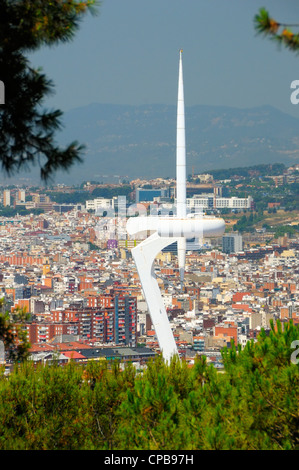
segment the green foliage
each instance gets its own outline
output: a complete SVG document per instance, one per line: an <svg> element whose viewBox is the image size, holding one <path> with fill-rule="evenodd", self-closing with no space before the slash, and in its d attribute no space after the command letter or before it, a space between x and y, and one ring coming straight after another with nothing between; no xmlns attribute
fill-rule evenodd
<svg viewBox="0 0 299 470"><path fill-rule="evenodd" d="M82 371L71 364L63 369L56 364L49 366L40 366L36 370L29 363L25 363L12 374L9 380L1 380L0 407L0 420L1 424L0 439L0 445L2 449L30 450L35 449L55 449L75 450L82 445L89 446L89 437L90 415L84 415L87 405L87 388L82 386Z"/></svg>
<svg viewBox="0 0 299 470"><path fill-rule="evenodd" d="M277 227L275 230L274 238L276 238L284 236L286 234L290 235L291 236L295 234L298 234L299 229L299 225L293 226L287 226L284 225Z"/></svg>
<svg viewBox="0 0 299 470"><path fill-rule="evenodd" d="M253 231L254 229L254 225L262 220L263 220L263 213L262 211L258 213L257 212L253 213L251 213L248 217L244 215L238 220L236 224L234 224L234 230L241 232L241 233L245 231Z"/></svg>
<svg viewBox="0 0 299 470"><path fill-rule="evenodd" d="M297 53L299 52L299 33L294 33L288 28L292 26L298 27L298 24L294 25L289 25L282 23L278 22L270 16L268 11L264 8L261 8L256 16L255 14L254 22L255 28L258 33L268 37L273 40L279 45L282 45L293 51Z"/></svg>
<svg viewBox="0 0 299 470"><path fill-rule="evenodd" d="M100 197L111 199L120 195L123 196L128 196L132 191L131 186L127 185L120 185L112 188L108 187L100 187L96 188L91 192L82 190L78 191L69 192L69 193L64 192L46 191L46 194L50 195L51 200L59 204L75 203L84 203L88 200L94 199Z"/></svg>
<svg viewBox="0 0 299 470"><path fill-rule="evenodd" d="M225 169L220 169L210 170L209 173L217 180L222 180L229 179L235 176L250 177L254 175L257 176L263 176L278 175L282 174L285 169L285 165L281 163L277 163L273 164L265 164L255 165L248 167L240 167Z"/></svg>
<svg viewBox="0 0 299 470"><path fill-rule="evenodd" d="M7 356L10 361L19 362L25 361L28 358L30 345L27 338L27 332L25 326L26 321L30 318L24 309L17 309L11 314L7 311L5 311L5 303L3 299L0 299L0 340L3 342Z"/></svg>
<svg viewBox="0 0 299 470"><path fill-rule="evenodd" d="M111 198L116 197L120 195L124 196L128 196L132 191L132 189L130 185L124 185L120 186L111 188L107 187L97 188L94 189L91 194L92 198L102 197L107 198Z"/></svg>
<svg viewBox="0 0 299 470"><path fill-rule="evenodd" d="M263 329L256 343L251 340L242 351L238 345L223 350L224 371L219 372L203 357L198 357L192 367L175 359L167 366L159 356L140 375L130 363L121 369L119 362L91 362L83 366L72 362L62 367L56 363L35 368L28 362L19 365L9 377L0 376L0 449L49 450L135 450L139 449L160 450L234 450L264 450L297 449L299 445L299 365L291 360L295 341L299 341L299 328L291 322L283 326L278 322L267 335Z"/></svg>
<svg viewBox="0 0 299 470"><path fill-rule="evenodd" d="M156 361L150 364L145 372L142 380L137 380L133 389L129 390L118 411L118 415L120 420L120 425L118 429L118 439L121 444L120 448L161 450L180 448L182 440L186 444L183 431L180 425L181 405L180 401L181 397L181 391L184 395L187 383L184 381L186 370L178 363L174 360L170 368L165 365L160 356Z"/></svg>
<svg viewBox="0 0 299 470"><path fill-rule="evenodd" d="M91 194L87 191L76 191L67 193L61 192L50 191L46 191L45 193L50 196L51 200L57 203L58 204L77 204L84 203L88 200L91 199Z"/></svg>
<svg viewBox="0 0 299 470"><path fill-rule="evenodd" d="M131 390L134 386L136 377L136 371L130 363L121 373L119 362L114 362L110 371L106 364L88 364L86 376L90 385L90 404L93 421L92 427L94 443L95 448L100 449L112 449L119 448L119 438L117 434L117 429L119 425L118 410L127 392Z"/></svg>
<svg viewBox="0 0 299 470"><path fill-rule="evenodd" d="M6 207L0 208L0 216L3 217L7 217L11 218L17 215L25 216L31 214L38 215L45 212L44 211L43 209L38 209L30 208L30 210L28 210L21 206L13 208L14 207Z"/></svg>

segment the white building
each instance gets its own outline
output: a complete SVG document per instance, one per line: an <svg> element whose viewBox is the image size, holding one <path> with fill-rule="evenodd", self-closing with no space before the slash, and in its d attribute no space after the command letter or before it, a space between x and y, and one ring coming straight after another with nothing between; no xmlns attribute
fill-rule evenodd
<svg viewBox="0 0 299 470"><path fill-rule="evenodd" d="M187 198L187 207L190 211L194 210L196 212L202 210L211 209L222 209L226 208L243 210L244 209L251 209L253 201L253 197L249 196L247 198L227 197L222 197L216 196L212 194L203 194L195 195L191 198Z"/></svg>
<svg viewBox="0 0 299 470"><path fill-rule="evenodd" d="M114 199L98 198L95 199L86 201L86 210L92 210L96 211L98 209L103 209L105 210L110 209L114 209Z"/></svg>
<svg viewBox="0 0 299 470"><path fill-rule="evenodd" d="M25 190L18 190L17 197L17 203L19 202L24 203L26 200L26 194Z"/></svg>

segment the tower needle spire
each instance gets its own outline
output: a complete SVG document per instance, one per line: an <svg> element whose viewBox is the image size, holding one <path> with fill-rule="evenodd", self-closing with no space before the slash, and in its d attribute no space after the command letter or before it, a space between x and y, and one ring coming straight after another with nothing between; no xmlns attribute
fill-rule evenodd
<svg viewBox="0 0 299 470"><path fill-rule="evenodd" d="M185 131L185 113L184 96L183 73L182 54L183 50L180 48L179 63L178 96L177 107L177 125L176 148L176 193L177 215L180 218L186 218L186 154ZM186 254L186 237L182 237L177 241L178 261L179 271L180 275L181 287L183 286Z"/></svg>

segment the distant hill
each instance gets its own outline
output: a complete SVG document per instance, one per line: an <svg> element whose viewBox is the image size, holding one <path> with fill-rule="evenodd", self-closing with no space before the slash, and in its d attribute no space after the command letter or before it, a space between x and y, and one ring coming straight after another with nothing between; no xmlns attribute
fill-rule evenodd
<svg viewBox="0 0 299 470"><path fill-rule="evenodd" d="M175 176L176 107L163 105L126 106L103 104L93 104L72 110L64 114L65 127L62 137L65 142L76 139L88 146L84 164L71 171L72 178L89 179L103 179L103 175L117 175L131 178L140 177ZM193 166L195 173L220 168L228 168L266 163L275 163L279 162L289 165L299 162L299 120L269 106L247 109L212 106L186 107L186 126L187 172L191 173Z"/></svg>
<svg viewBox="0 0 299 470"><path fill-rule="evenodd" d="M58 173L56 180L77 184L85 180L107 181L114 175L119 175L121 179L126 178L168 176L175 177L176 108L176 106L162 105L145 105L139 106L99 104L94 104L74 109L64 114L64 129L58 141L65 143L75 140L86 144L87 150L83 164L75 167L68 173ZM246 109L218 106L193 106L186 109L187 174L192 172L192 166L195 173L211 170L270 163L283 163L288 166L299 162L299 120L272 107L266 106Z"/></svg>

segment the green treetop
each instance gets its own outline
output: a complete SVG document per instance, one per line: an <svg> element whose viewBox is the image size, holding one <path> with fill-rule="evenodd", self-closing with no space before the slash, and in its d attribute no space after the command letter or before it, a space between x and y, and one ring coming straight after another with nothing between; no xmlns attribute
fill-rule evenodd
<svg viewBox="0 0 299 470"><path fill-rule="evenodd" d="M280 45L284 46L293 51L297 53L299 52L299 33L295 33L289 28L297 27L298 29L299 24L288 24L279 22L272 18L269 13L265 8L261 8L256 16L255 14L254 22L256 31L260 34L262 34L270 38Z"/></svg>

